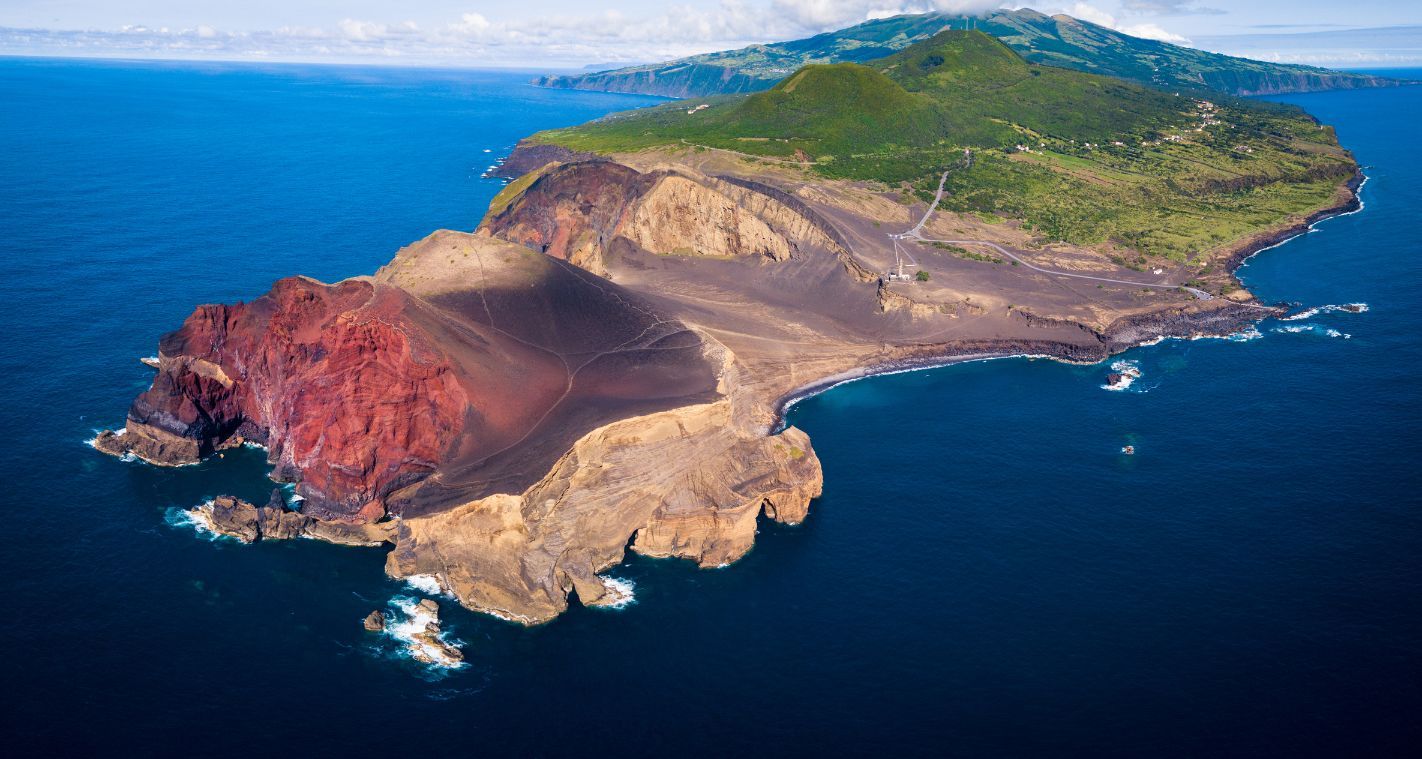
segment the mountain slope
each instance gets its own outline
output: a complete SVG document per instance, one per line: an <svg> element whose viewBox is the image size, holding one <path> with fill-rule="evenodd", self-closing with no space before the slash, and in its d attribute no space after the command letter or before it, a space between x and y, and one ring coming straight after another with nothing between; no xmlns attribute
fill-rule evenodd
<svg viewBox="0 0 1422 759"><path fill-rule="evenodd" d="M1064 15L1048 16L1029 9L996 11L980 19L941 13L896 16L798 40L706 54L673 61L570 76L543 76L534 82L549 87L690 97L751 92L767 89L800 66L812 63L861 62L883 57L948 28L961 29L970 26L998 38L1030 62L1119 77L1167 89L1211 89L1238 95L1249 95L1380 86L1397 83L1386 78L1305 66L1276 64L1222 55L1132 36Z"/></svg>
<svg viewBox="0 0 1422 759"><path fill-rule="evenodd" d="M581 126L539 133L526 141L589 154L716 151L780 167L796 167L828 179L866 180L931 199L945 170L943 209L1014 218L1049 239L1086 245L1106 243L1178 259L1247 234L1265 224L1329 204L1340 184L1355 174L1355 164L1330 131L1297 108L1225 96L1206 102L1116 79L1027 62L1000 41L981 32L947 31L871 63L811 64L764 92L675 103L616 115Z"/></svg>

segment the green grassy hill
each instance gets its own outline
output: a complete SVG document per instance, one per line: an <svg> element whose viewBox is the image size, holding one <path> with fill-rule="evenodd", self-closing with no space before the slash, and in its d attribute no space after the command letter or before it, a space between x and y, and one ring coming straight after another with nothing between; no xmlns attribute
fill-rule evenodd
<svg viewBox="0 0 1422 759"><path fill-rule="evenodd" d="M1225 97L1208 101L1167 93L1117 79L1029 63L999 41L981 32L948 31L869 64L820 64L804 67L765 92L674 103L612 116L581 126L538 133L529 140L604 154L658 148L731 151L768 162L797 163L826 177L873 181L929 197L942 171L949 170L944 209L1018 218L1048 239L1088 244L1110 243L1137 251L1180 258L1195 255L1329 203L1341 181L1356 168L1331 131L1294 107Z"/></svg>
<svg viewBox="0 0 1422 759"><path fill-rule="evenodd" d="M1030 9L995 11L981 18L939 13L899 16L871 21L804 39L712 53L666 62L572 76L546 76L534 81L542 86L687 97L753 92L767 89L799 67L814 63L862 62L886 56L948 28L961 30L970 25L1001 40L1028 61L1117 77L1172 90L1209 89L1239 95L1265 94L1374 86L1396 83L1386 78L1305 66L1277 64L1222 55L1136 37L1064 15L1048 16Z"/></svg>

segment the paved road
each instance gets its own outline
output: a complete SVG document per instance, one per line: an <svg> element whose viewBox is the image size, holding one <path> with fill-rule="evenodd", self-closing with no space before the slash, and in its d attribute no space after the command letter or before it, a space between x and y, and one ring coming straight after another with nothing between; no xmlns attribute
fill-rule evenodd
<svg viewBox="0 0 1422 759"><path fill-rule="evenodd" d="M922 228L927 222L941 200L943 193L946 181L949 171L944 171L940 178L935 197L924 215L915 226L907 232L900 235L899 237L911 237L921 239L920 234Z"/></svg>
<svg viewBox="0 0 1422 759"><path fill-rule="evenodd" d="M1183 290L1202 300L1211 300L1213 296L1202 290L1182 285L1150 283L1139 282L1045 269L1028 262L997 243L980 240L942 240L923 237L921 231L941 200L949 171L945 171L941 176L935 197L924 215L914 227L903 233L889 235L893 240L910 239L933 243L984 245L1029 269L1053 276L1068 277L1147 288L1170 290Z"/></svg>

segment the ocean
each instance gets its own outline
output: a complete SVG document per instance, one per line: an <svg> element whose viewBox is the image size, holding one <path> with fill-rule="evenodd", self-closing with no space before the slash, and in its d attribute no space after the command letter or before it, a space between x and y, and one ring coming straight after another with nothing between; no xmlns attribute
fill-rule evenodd
<svg viewBox="0 0 1422 759"><path fill-rule="evenodd" d="M1422 211L1422 87L1287 96L1333 126L1366 167L1365 208L1250 259L1241 276L1262 299L1319 307L1363 302L1365 313L1329 309L1231 340L1169 341L1123 354L1142 374L1126 392L1102 389L1108 368L1009 358L862 380L796 403L788 419L809 433L825 467L825 492L802 527L764 525L753 552L724 570L635 557L610 573L632 585L636 601L618 610L574 608L552 624L528 630L442 603L446 631L464 643L466 667L438 672L402 656L396 642L361 630L365 614L421 592L383 576L383 551L299 541L244 546L182 525L177 510L224 492L262 500L270 488L261 451L242 450L197 466L166 470L104 457L85 445L96 429L116 425L152 373L138 362L199 303L251 299L289 273L333 280L374 271L400 247L440 227L472 229L501 183L480 176L524 134L654 102L652 98L533 89L528 73L272 65L96 62L0 58L0 376L7 538L1 573L4 735L16 754L250 755L439 753L768 755L1403 755L1422 741L1422 418L1418 212Z"/></svg>

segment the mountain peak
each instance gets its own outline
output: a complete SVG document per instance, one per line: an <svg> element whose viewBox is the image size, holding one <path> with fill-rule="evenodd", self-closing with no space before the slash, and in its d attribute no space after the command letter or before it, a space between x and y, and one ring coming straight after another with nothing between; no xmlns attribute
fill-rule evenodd
<svg viewBox="0 0 1422 759"><path fill-rule="evenodd" d="M1390 85L1398 81L1369 75L1249 60L1133 37L1102 26L1063 15L1049 16L1033 9L998 10L980 17L943 13L909 14L867 21L845 29L823 33L803 39L700 55L669 62L572 77L548 76L536 82L551 87L692 97L766 90L806 63L865 62L882 58L935 36L946 27L962 32L964 28L999 39L1029 62L1118 77L1166 90L1210 90L1246 95Z"/></svg>

